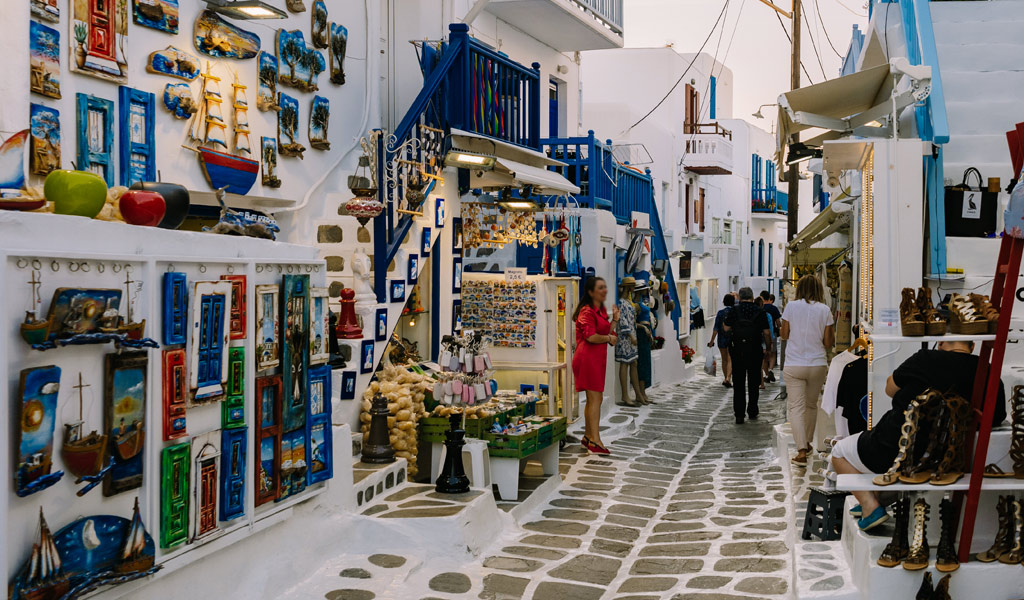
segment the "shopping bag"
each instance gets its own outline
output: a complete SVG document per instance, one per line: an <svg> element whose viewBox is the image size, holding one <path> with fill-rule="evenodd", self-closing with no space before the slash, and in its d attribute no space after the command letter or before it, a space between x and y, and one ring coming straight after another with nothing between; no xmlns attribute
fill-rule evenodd
<svg viewBox="0 0 1024 600"><path fill-rule="evenodd" d="M716 373L716 362L714 358L714 349L708 349L705 360L704 371L709 375L714 376Z"/></svg>
<svg viewBox="0 0 1024 600"><path fill-rule="evenodd" d="M945 187L945 227L947 236L962 237L992 237L996 232L996 215L998 203L998 193L989 191L983 187L983 179L978 169L971 167L965 170L961 184ZM971 187L968 180L973 173L978 179L977 187Z"/></svg>

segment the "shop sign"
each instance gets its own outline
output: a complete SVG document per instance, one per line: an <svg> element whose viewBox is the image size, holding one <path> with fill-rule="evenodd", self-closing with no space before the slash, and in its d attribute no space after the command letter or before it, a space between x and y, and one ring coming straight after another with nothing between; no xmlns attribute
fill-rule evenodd
<svg viewBox="0 0 1024 600"><path fill-rule="evenodd" d="M507 268L505 271L505 282L526 282L527 268L515 267L517 268Z"/></svg>

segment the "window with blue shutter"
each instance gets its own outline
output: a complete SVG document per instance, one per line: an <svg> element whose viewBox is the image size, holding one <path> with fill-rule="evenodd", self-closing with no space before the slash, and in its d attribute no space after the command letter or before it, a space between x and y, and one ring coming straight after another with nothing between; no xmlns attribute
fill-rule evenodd
<svg viewBox="0 0 1024 600"><path fill-rule="evenodd" d="M186 344L187 322L187 303L188 297L186 275L179 272L169 272L164 274L163 305L164 312L163 317L163 336L165 345Z"/></svg>
<svg viewBox="0 0 1024 600"><path fill-rule="evenodd" d="M199 387L210 386L219 386L222 372L223 334L223 321L225 306L225 297L221 295L206 295L201 298L201 313L200 334L198 344L198 350L199 358L197 376Z"/></svg>
<svg viewBox="0 0 1024 600"><path fill-rule="evenodd" d="M757 265L757 276L764 276L764 241L763 239L758 242Z"/></svg>
<svg viewBox="0 0 1024 600"><path fill-rule="evenodd" d="M221 458L222 463L221 470L220 521L226 521L231 520L244 515L245 509L246 440L247 427L222 430Z"/></svg>
<svg viewBox="0 0 1024 600"><path fill-rule="evenodd" d="M155 99L154 94L125 86L119 86L120 185L129 186L138 181L152 181L156 179L154 130L155 108Z"/></svg>
<svg viewBox="0 0 1024 600"><path fill-rule="evenodd" d="M114 105L112 101L78 92L76 97L77 131L77 163L76 167L80 170L92 172L102 177L109 187L114 185L113 141Z"/></svg>
<svg viewBox="0 0 1024 600"><path fill-rule="evenodd" d="M755 243L752 239L750 245L750 276L754 276L755 272Z"/></svg>
<svg viewBox="0 0 1024 600"><path fill-rule="evenodd" d="M710 119L716 119L716 96L717 78L711 75L710 80Z"/></svg>

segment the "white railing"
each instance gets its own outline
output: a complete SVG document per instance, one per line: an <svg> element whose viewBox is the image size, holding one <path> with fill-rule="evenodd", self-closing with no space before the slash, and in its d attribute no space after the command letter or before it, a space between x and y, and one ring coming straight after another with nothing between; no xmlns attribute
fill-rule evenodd
<svg viewBox="0 0 1024 600"><path fill-rule="evenodd" d="M721 167L731 171L733 160L733 146L731 141L719 134L692 134L686 141L686 155L683 166L690 167Z"/></svg>
<svg viewBox="0 0 1024 600"><path fill-rule="evenodd" d="M623 0L571 0L586 10L605 23L614 32L621 35L623 31Z"/></svg>

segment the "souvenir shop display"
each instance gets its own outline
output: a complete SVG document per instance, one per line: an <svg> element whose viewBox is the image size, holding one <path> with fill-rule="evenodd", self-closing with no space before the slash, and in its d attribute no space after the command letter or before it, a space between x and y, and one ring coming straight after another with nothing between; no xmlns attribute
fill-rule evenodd
<svg viewBox="0 0 1024 600"><path fill-rule="evenodd" d="M84 389L91 386L84 383L83 376L79 373L78 382L74 387L78 396L78 419L64 423L64 435L61 452L61 457L67 471L76 477L75 484L87 483L75 493L79 496L83 496L103 481L107 472L113 466L113 459L110 455L107 434L100 434L95 429L85 436L84 405Z"/></svg>
<svg viewBox="0 0 1024 600"><path fill-rule="evenodd" d="M103 494L109 497L141 486L143 478L143 454L146 433L145 420L147 396L147 368L148 360L146 352L129 352L120 354L109 354L105 356L105 395L104 417L113 463L104 481Z"/></svg>
<svg viewBox="0 0 1024 600"><path fill-rule="evenodd" d="M247 194L255 182L260 166L260 161L251 159L252 151L247 113L248 105L245 93L246 86L239 84L236 72L232 86L233 91L228 111L232 116L230 137L228 133L228 122L223 115L222 106L225 100L221 86L221 78L213 74L211 65L208 61L205 71L201 73L202 84L198 96L201 100L198 112L194 113L188 132L189 145L185 147L196 152L205 177L213 189L241 195ZM228 209L222 202L222 209Z"/></svg>
<svg viewBox="0 0 1024 600"><path fill-rule="evenodd" d="M25 186L26 171L25 166L25 149L28 143L30 135L30 129L25 129L9 135L0 146L0 208L7 210L35 210L46 205L45 199L27 198L21 197L22 190Z"/></svg>
<svg viewBox="0 0 1024 600"><path fill-rule="evenodd" d="M347 46L348 29L343 26L332 22L329 26L329 33L330 37L329 48L330 78L331 83L342 86L345 82L344 62Z"/></svg>
<svg viewBox="0 0 1024 600"><path fill-rule="evenodd" d="M136 24L172 34L178 34L179 16L179 0L132 0L133 8L133 19Z"/></svg>
<svg viewBox="0 0 1024 600"><path fill-rule="evenodd" d="M433 380L427 375L405 367L385 366L363 394L362 409L360 420L364 443L369 440L372 402L378 396L386 402L386 425L389 432L388 439L395 452L395 457L407 459L409 477L414 478L417 474L418 439L416 426L420 419L426 416L425 401L426 395L433 387Z"/></svg>
<svg viewBox="0 0 1024 600"><path fill-rule="evenodd" d="M195 80L200 74L200 59L189 52L173 46L168 46L164 50L153 51L147 59L146 70L150 73L172 77L189 81Z"/></svg>
<svg viewBox="0 0 1024 600"><path fill-rule="evenodd" d="M139 190L150 191L158 193L164 198L165 210L164 216L157 226L160 228L174 230L179 228L187 216L191 205L189 191L183 186L178 184L152 181L134 182L130 187L131 190Z"/></svg>
<svg viewBox="0 0 1024 600"><path fill-rule="evenodd" d="M535 247L539 242L556 239L546 232L538 232L535 214L531 212L510 211L494 203L476 202L468 202L462 204L462 229L464 237L463 246L466 250L484 247L500 248L509 243L518 243Z"/></svg>
<svg viewBox="0 0 1024 600"><path fill-rule="evenodd" d="M58 4L58 0L31 0L31 16L51 22L59 22L61 12Z"/></svg>
<svg viewBox="0 0 1024 600"><path fill-rule="evenodd" d="M326 5L324 0L314 0L311 13L311 41L314 47L319 48L327 48L329 40L328 19L328 14Z"/></svg>
<svg viewBox="0 0 1024 600"><path fill-rule="evenodd" d="M332 406L331 382L332 378L331 369L327 366L317 366L310 371L309 398L307 405L306 430L307 470L307 484L311 485L329 479L333 476L333 444L331 420Z"/></svg>
<svg viewBox="0 0 1024 600"><path fill-rule="evenodd" d="M452 261L452 290L453 294L460 294L462 290L462 278L463 272L462 267L463 267L461 258L454 258Z"/></svg>
<svg viewBox="0 0 1024 600"><path fill-rule="evenodd" d="M355 310L355 291L350 288L344 288L340 295L341 311L335 331L338 339L362 339L363 335L362 328Z"/></svg>
<svg viewBox="0 0 1024 600"><path fill-rule="evenodd" d="M131 314L131 297L141 288L133 288L132 284L140 283L130 278L130 268L118 265L117 270L125 269L128 295L125 303L126 315L120 313L122 294L120 289L96 289L58 288L53 295L47 317L46 340L31 345L34 349L43 351L68 345L101 344L113 341L119 346L134 348L158 347L155 341L144 337L145 321L133 322ZM37 339L41 336L38 318L27 316L29 328L22 327L22 339Z"/></svg>
<svg viewBox="0 0 1024 600"><path fill-rule="evenodd" d="M155 156L156 152L155 135L155 94L122 85L118 89L118 104L119 116L118 127L121 134L119 138L119 181L122 186L130 186L137 181L151 181L156 179Z"/></svg>
<svg viewBox="0 0 1024 600"><path fill-rule="evenodd" d="M351 400L355 398L355 387L357 375L355 371L345 371L342 375L342 382L340 394L340 399L345 400Z"/></svg>
<svg viewBox="0 0 1024 600"><path fill-rule="evenodd" d="M388 336L388 312L386 308L380 308L376 310L375 319L375 328L374 339L379 342L386 341Z"/></svg>
<svg viewBox="0 0 1024 600"><path fill-rule="evenodd" d="M432 244L431 232L431 228L427 227L421 228L421 248L420 255L424 258L429 258Z"/></svg>
<svg viewBox="0 0 1024 600"><path fill-rule="evenodd" d="M163 274L163 296L162 300L163 314L163 334L162 338L165 345L177 345L186 343L188 331L187 314L188 296L187 277L184 273L176 272L168 272Z"/></svg>
<svg viewBox="0 0 1024 600"><path fill-rule="evenodd" d="M213 227L203 227L202 231L219 234L238 235L274 240L280 230L275 221L263 214L250 211L240 211L229 208L226 204L225 199L226 191L228 186L216 189L215 196L221 207L220 218L217 224Z"/></svg>
<svg viewBox="0 0 1024 600"><path fill-rule="evenodd" d="M257 63L258 67L257 108L261 111L277 111L281 108L277 103L277 85L279 74L279 63L277 57L271 53L260 51Z"/></svg>
<svg viewBox="0 0 1024 600"><path fill-rule="evenodd" d="M406 338L399 337L398 333L392 333L391 340L387 347L388 351L388 357L393 365L417 365L423 361L418 351L418 342L413 342Z"/></svg>
<svg viewBox="0 0 1024 600"><path fill-rule="evenodd" d="M260 285L255 288L256 298L256 371L264 371L276 367L279 363L280 334L279 323L279 285Z"/></svg>
<svg viewBox="0 0 1024 600"><path fill-rule="evenodd" d="M403 280L392 280L390 283L390 302L404 302L406 298L406 282Z"/></svg>
<svg viewBox="0 0 1024 600"><path fill-rule="evenodd" d="M365 374L373 372L375 363L374 358L374 340L362 340L360 347L360 373Z"/></svg>
<svg viewBox="0 0 1024 600"><path fill-rule="evenodd" d="M411 285L415 284L419 276L419 258L417 254L409 254L407 261L407 283Z"/></svg>
<svg viewBox="0 0 1024 600"><path fill-rule="evenodd" d="M305 489L308 469L306 459L306 433L303 429L282 434L281 447L281 461L280 465L281 481L280 490L277 500L279 501L301 492Z"/></svg>
<svg viewBox="0 0 1024 600"><path fill-rule="evenodd" d="M306 10L303 0L286 0L286 6L288 10L292 12L297 13L305 12Z"/></svg>
<svg viewBox="0 0 1024 600"><path fill-rule="evenodd" d="M224 58L242 60L255 57L261 48L261 41L258 35L240 28L227 21L211 10L204 10L195 22L193 32L193 39L195 47L200 52L214 58Z"/></svg>
<svg viewBox="0 0 1024 600"><path fill-rule="evenodd" d="M196 436L191 439L189 460L192 466L191 480L190 484L192 493L188 503L192 506L187 516L190 520L189 535L189 542L193 543L217 531L217 490L220 479L219 467L221 451L221 432L217 430Z"/></svg>
<svg viewBox="0 0 1024 600"><path fill-rule="evenodd" d="M75 60L69 60L71 71L111 81L121 82L126 79L128 46L127 39L128 19L127 2L71 2L70 29L72 36L71 55Z"/></svg>
<svg viewBox="0 0 1024 600"><path fill-rule="evenodd" d="M188 371L192 405L204 404L221 399L224 393L224 386L227 381L227 357L230 331L229 325L230 300L232 292L232 281L201 281L194 284L190 325L192 342L189 347L190 359Z"/></svg>
<svg viewBox="0 0 1024 600"><path fill-rule="evenodd" d="M262 136L261 139L263 166L262 184L266 187L273 188L279 188L282 182L277 176L277 138Z"/></svg>
<svg viewBox="0 0 1024 600"><path fill-rule="evenodd" d="M276 52L281 64L279 75L279 82L284 85L296 88L305 92L316 92L319 88L317 82L318 75L326 69L327 65L322 53L312 47L307 45L302 31L279 29L276 35Z"/></svg>
<svg viewBox="0 0 1024 600"><path fill-rule="evenodd" d="M278 95L280 109L278 113L278 143L279 153L283 156L303 158L303 154L306 149L298 140L299 109L298 100L280 91Z"/></svg>
<svg viewBox="0 0 1024 600"><path fill-rule="evenodd" d="M443 228L445 224L446 213L445 211L446 207L444 198L439 196L435 201L435 228Z"/></svg>
<svg viewBox="0 0 1024 600"><path fill-rule="evenodd" d="M198 104L195 100L192 95L190 86L185 83L169 83L165 85L163 96L163 103L165 107L175 118L184 120L189 118L198 111Z"/></svg>
<svg viewBox="0 0 1024 600"><path fill-rule="evenodd" d="M190 442L186 442L165 448L161 451L161 508L160 547L165 548L172 548L186 542L188 538L188 530L190 475L191 459Z"/></svg>
<svg viewBox="0 0 1024 600"><path fill-rule="evenodd" d="M483 280L468 280L463 283L462 296L462 326L466 329L485 332L491 344L497 347L526 348L534 348L537 324L537 284L533 282L514 282Z"/></svg>
<svg viewBox="0 0 1024 600"><path fill-rule="evenodd" d="M356 217L362 227L371 219L379 215L383 210L383 204L376 198L378 190L376 179L376 144L378 140L378 135L373 135L368 141L365 137L361 142L363 153L358 160L358 167L356 173L348 177L348 186L354 197L346 202L343 207L347 214Z"/></svg>
<svg viewBox="0 0 1024 600"><path fill-rule="evenodd" d="M34 542L30 557L17 572L9 588L9 597L13 600L31 600L43 598L78 598L104 586L122 584L151 575L163 567L155 564L155 544L142 523L137 497L131 519L108 515L96 515L79 518L52 534L40 508L38 541Z"/></svg>
<svg viewBox="0 0 1024 600"><path fill-rule="evenodd" d="M61 167L61 137L60 114L58 110L41 105L33 103L30 106L30 136L31 141L30 150L30 159L31 173L39 175L46 175Z"/></svg>
<svg viewBox="0 0 1024 600"><path fill-rule="evenodd" d="M330 150L330 143L328 140L328 131L330 116L330 103L328 99L321 96L314 96L310 114L308 135L310 142L310 146L319 150Z"/></svg>
<svg viewBox="0 0 1024 600"><path fill-rule="evenodd" d="M241 346L233 346L229 349L228 368L228 382L226 396L221 403L221 427L230 428L245 426L245 400L244 396L245 386L245 348Z"/></svg>
<svg viewBox="0 0 1024 600"><path fill-rule="evenodd" d="M284 432L290 432L305 425L306 399L309 371L309 343L310 295L308 275L284 275L282 282L282 334L281 359L283 392L281 406L281 422Z"/></svg>
<svg viewBox="0 0 1024 600"><path fill-rule="evenodd" d="M182 348L163 350L162 356L163 424L163 440L168 441L180 438L187 435L186 410L188 399L185 370L185 350Z"/></svg>
<svg viewBox="0 0 1024 600"><path fill-rule="evenodd" d="M282 382L280 374L257 378L255 382L256 413L255 420L257 428L255 455L255 474L256 496L255 505L258 506L277 499L280 491L280 474L278 461L281 453L281 434Z"/></svg>
<svg viewBox="0 0 1024 600"><path fill-rule="evenodd" d="M309 365L320 365L328 362L330 358L329 338L330 332L329 305L328 307L329 296L327 288L314 287L310 289L309 360Z"/></svg>
<svg viewBox="0 0 1024 600"><path fill-rule="evenodd" d="M32 92L57 99L61 99L60 78L60 33L55 29L34 21L29 21L30 87Z"/></svg>
<svg viewBox="0 0 1024 600"><path fill-rule="evenodd" d="M30 345L41 344L47 340L50 324L49 319L39 319L39 306L41 302L39 291L41 284L39 269L33 269L32 275L29 284L31 288L29 307L25 312L25 316L19 327L19 332L23 340Z"/></svg>
<svg viewBox="0 0 1024 600"><path fill-rule="evenodd" d="M229 311L229 335L231 340L246 339L247 308L248 304L247 293L247 279L245 275L224 274L220 276L220 280L231 282L230 306Z"/></svg>
<svg viewBox="0 0 1024 600"><path fill-rule="evenodd" d="M221 521L229 521L245 515L245 488L247 428L243 427L235 429L222 429L221 434L221 475L219 502L219 516Z"/></svg>
<svg viewBox="0 0 1024 600"><path fill-rule="evenodd" d="M20 375L18 393L19 411L18 418L20 425L18 429L18 455L15 492L20 498L46 489L58 482L63 477L63 471L52 471L54 438L61 369L53 365L22 370Z"/></svg>
<svg viewBox="0 0 1024 600"><path fill-rule="evenodd" d="M151 191L133 190L128 190L122 193L118 201L119 212L125 222L132 225L154 227L158 225L164 217L166 206L164 199L159 193Z"/></svg>

